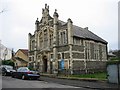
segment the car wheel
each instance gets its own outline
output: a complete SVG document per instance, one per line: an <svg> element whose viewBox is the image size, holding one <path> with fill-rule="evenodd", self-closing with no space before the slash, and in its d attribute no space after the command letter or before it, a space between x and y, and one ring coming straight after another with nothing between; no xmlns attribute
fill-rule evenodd
<svg viewBox="0 0 120 90"><path fill-rule="evenodd" d="M6 71L3 75L4 76L8 75L7 74Z"/></svg>
<svg viewBox="0 0 120 90"><path fill-rule="evenodd" d="M39 78L35 79L39 81L41 79Z"/></svg>
<svg viewBox="0 0 120 90"><path fill-rule="evenodd" d="M16 78L14 77L16 76L12 75L11 74L12 78Z"/></svg>
<svg viewBox="0 0 120 90"><path fill-rule="evenodd" d="M22 75L22 80L25 80L25 75Z"/></svg>

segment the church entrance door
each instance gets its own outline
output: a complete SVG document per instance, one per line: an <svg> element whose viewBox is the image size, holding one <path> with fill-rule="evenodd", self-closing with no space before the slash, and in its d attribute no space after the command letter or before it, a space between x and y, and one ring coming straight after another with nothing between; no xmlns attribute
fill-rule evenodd
<svg viewBox="0 0 120 90"><path fill-rule="evenodd" d="M47 57L45 55L43 58L43 72L47 72Z"/></svg>

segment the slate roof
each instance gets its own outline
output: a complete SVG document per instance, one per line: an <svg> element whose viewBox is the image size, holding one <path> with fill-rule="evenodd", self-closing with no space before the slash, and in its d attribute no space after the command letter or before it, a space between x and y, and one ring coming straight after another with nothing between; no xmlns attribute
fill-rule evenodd
<svg viewBox="0 0 120 90"><path fill-rule="evenodd" d="M28 49L18 49L21 51L27 56L28 56Z"/></svg>
<svg viewBox="0 0 120 90"><path fill-rule="evenodd" d="M107 44L107 41L106 41L92 32L88 30L75 25L73 25L73 36L78 37L85 39L89 39L100 42ZM67 23L63 22L64 21L59 20L59 24L60 22L62 26L63 27L67 26Z"/></svg>
<svg viewBox="0 0 120 90"><path fill-rule="evenodd" d="M100 37L95 34L92 32L86 29L73 25L73 34L74 36L86 39L89 39L97 41L102 42L107 44L107 42Z"/></svg>

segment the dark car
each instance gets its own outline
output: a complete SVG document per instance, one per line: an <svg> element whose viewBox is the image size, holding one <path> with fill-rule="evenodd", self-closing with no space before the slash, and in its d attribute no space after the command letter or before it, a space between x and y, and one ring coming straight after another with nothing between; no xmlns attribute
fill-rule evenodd
<svg viewBox="0 0 120 90"><path fill-rule="evenodd" d="M40 77L40 73L39 75L38 71L33 71L31 70L27 67L22 67L18 68L16 72L12 72L12 75L10 75L14 78L19 78L24 80L25 79L39 79Z"/></svg>
<svg viewBox="0 0 120 90"><path fill-rule="evenodd" d="M15 71L12 66L7 65L3 65L1 66L2 72L3 77L4 76L11 75L12 72L16 72Z"/></svg>

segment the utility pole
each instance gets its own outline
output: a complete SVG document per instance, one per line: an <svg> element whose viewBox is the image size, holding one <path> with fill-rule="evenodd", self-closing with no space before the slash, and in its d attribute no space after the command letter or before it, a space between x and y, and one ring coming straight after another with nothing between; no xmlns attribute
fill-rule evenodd
<svg viewBox="0 0 120 90"><path fill-rule="evenodd" d="M0 42L0 61L2 61L1 56L2 45L1 44L1 39Z"/></svg>

